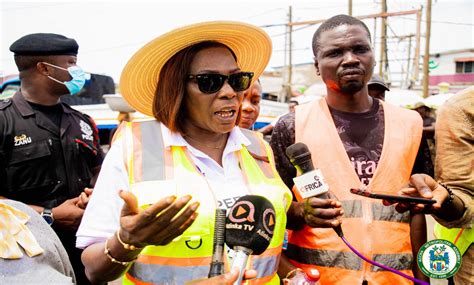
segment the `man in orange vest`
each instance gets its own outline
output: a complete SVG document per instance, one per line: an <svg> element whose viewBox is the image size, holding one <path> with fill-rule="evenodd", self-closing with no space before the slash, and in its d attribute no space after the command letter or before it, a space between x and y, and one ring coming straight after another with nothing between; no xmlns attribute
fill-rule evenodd
<svg viewBox="0 0 474 285"><path fill-rule="evenodd" d="M428 280L418 268L414 259L419 248L426 240L426 227L423 215L398 214L393 207L384 207L381 201L351 194L350 188L366 188L374 192L396 194L408 181L412 173L434 173L426 142L422 137L422 120L417 113L390 105L369 96L367 84L373 73L375 62L370 33L366 25L358 19L345 15L338 15L326 21L318 28L313 37L313 51L317 73L326 84L327 96L319 100L297 107L295 112L282 117L275 127L271 142L279 174L289 187L293 187L292 178L296 176L296 171L284 154L287 147L296 142L302 142L309 146L315 167L321 170L332 194L338 198L325 200L313 197L304 201L294 202L288 214L288 228L294 230L289 239L286 255L293 264L305 270L317 268L321 275L320 284L412 284L411 281L362 261L347 247L331 228L341 224L346 238L355 248L371 259L420 279Z"/></svg>

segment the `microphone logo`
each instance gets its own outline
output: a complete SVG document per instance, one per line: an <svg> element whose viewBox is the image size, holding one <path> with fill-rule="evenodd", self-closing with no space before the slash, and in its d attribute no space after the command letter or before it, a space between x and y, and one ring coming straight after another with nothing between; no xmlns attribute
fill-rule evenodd
<svg viewBox="0 0 474 285"><path fill-rule="evenodd" d="M275 217L276 217L275 213L273 209L266 209L263 214L263 226L268 233L273 235L275 224Z"/></svg>
<svg viewBox="0 0 474 285"><path fill-rule="evenodd" d="M252 223L256 221L254 217L255 213L255 208L253 204L251 202L247 201L239 201L234 204L230 211L229 217L228 217L231 222L236 223L241 223L247 221Z"/></svg>
<svg viewBox="0 0 474 285"><path fill-rule="evenodd" d="M297 190L299 195L304 199L311 197L320 195L326 193L329 189L329 185L325 183L321 170L317 169L305 173L300 176L293 178Z"/></svg>

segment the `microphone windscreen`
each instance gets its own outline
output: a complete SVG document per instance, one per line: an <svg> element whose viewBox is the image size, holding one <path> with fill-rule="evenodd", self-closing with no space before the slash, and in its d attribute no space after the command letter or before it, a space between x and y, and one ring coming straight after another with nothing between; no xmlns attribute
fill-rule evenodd
<svg viewBox="0 0 474 285"><path fill-rule="evenodd" d="M302 162L303 161L311 160L311 153L308 148L306 144L302 143L299 142L289 146L286 150L286 154L292 164L298 164Z"/></svg>
<svg viewBox="0 0 474 285"><path fill-rule="evenodd" d="M253 195L247 195L238 199L230 210L226 222L225 240L227 245L231 248L238 246L244 247L252 250L252 254L258 255L264 252L270 243L273 235L276 219L274 208L270 201L261 196Z"/></svg>

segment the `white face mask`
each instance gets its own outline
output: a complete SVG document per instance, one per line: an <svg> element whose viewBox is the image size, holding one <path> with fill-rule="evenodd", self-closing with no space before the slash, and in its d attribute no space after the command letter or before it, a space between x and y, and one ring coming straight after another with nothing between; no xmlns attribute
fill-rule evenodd
<svg viewBox="0 0 474 285"><path fill-rule="evenodd" d="M50 79L61 84L65 85L66 87L69 91L71 95L75 95L76 94L84 87L86 80L90 79L90 75L89 73L85 73L80 67L76 65L70 67L66 69L46 62L43 63L46 64L55 68L57 68L68 72L72 78L70 81L66 81L62 82L50 76L47 77L50 78Z"/></svg>

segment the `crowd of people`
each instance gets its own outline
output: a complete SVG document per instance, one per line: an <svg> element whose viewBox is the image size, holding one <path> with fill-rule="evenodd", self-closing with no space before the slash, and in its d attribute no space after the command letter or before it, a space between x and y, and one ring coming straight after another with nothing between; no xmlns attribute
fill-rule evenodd
<svg viewBox="0 0 474 285"><path fill-rule="evenodd" d="M234 284L241 271L226 266L226 274L208 278L214 243L216 209L230 210L238 198L247 195L264 196L274 208L273 235L266 250L261 255L251 255L243 274L247 284L413 284L410 279L365 262L349 249L334 229L342 228L344 237L366 257L423 282L430 283L417 262L417 254L427 239L425 215L430 214L437 220L435 234L456 244L463 255L461 270L454 276L455 284L473 284L472 228L474 179L472 163L473 154L474 87L464 90L447 102L439 112L436 127L436 160L433 164L419 113L384 103L384 92L390 89L381 78L373 75L375 60L369 29L362 21L348 15L337 15L323 22L314 33L312 44L316 71L326 85L327 96L306 104L291 103L289 112L271 124L270 142L252 128L259 115L262 87L258 79L270 60L272 45L270 37L260 28L245 23L221 21L199 23L175 29L152 40L133 55L121 73L120 86L122 97L136 110L152 118L147 121L124 120L116 131L107 156L102 152L94 120L61 102L61 94L78 94L84 85L87 75L77 64L78 44L74 39L55 34L30 34L19 39L10 46L20 74L21 88L12 98L0 102L0 217L0 238L0 283L100 284L121 278L124 284ZM327 197L317 196L304 199L297 195L294 178L302 175L286 155L287 148L296 143L305 143L309 148L315 167L320 170L329 189ZM434 199L433 205L377 200L350 194L352 188L384 193ZM226 248L224 258L227 265L240 258L232 248Z"/></svg>

